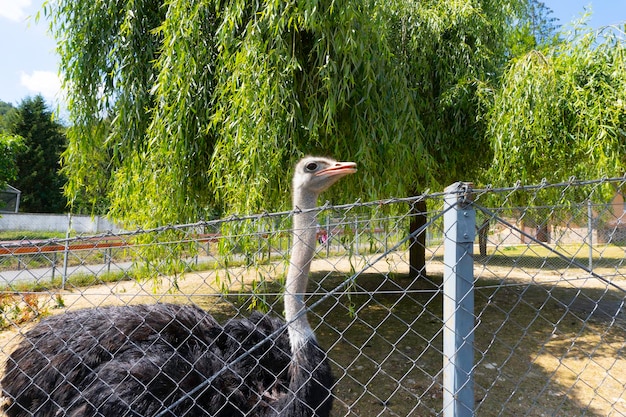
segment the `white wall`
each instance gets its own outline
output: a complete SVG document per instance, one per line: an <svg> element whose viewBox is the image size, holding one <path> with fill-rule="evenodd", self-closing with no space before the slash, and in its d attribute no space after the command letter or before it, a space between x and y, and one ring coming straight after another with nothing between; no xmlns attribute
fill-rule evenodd
<svg viewBox="0 0 626 417"><path fill-rule="evenodd" d="M62 214L6 213L0 214L0 230L48 231L65 232L68 230L68 214ZM121 231L121 228L104 218L97 216L93 217L86 215L71 215L71 229L77 233L86 234L91 234L100 233L108 231L117 232Z"/></svg>

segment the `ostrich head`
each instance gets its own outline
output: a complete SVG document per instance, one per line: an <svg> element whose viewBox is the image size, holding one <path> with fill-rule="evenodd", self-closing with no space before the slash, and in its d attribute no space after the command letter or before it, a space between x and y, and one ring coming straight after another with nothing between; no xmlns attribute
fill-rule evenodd
<svg viewBox="0 0 626 417"><path fill-rule="evenodd" d="M294 206L302 209L315 207L318 196L341 178L349 174L355 173L357 171L355 162L339 162L328 158L316 157L306 157L296 165L293 180L293 190Z"/></svg>

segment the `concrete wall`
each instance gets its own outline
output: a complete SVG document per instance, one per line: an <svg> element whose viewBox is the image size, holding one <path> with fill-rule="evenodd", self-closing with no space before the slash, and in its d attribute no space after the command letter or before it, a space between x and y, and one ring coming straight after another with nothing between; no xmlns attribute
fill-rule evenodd
<svg viewBox="0 0 626 417"><path fill-rule="evenodd" d="M69 219L67 214L60 214L6 213L0 214L0 230L17 230L66 232L68 229L68 223ZM102 233L107 231L118 232L122 229L104 218L97 216L93 217L86 215L71 215L71 229L77 233L88 234Z"/></svg>

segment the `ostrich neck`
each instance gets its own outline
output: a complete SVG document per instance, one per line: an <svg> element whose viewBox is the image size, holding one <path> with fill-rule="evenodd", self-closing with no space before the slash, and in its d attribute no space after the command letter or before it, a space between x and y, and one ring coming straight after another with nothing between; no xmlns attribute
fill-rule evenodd
<svg viewBox="0 0 626 417"><path fill-rule="evenodd" d="M314 255L316 240L316 213L312 211L295 213L293 219L293 240L291 258L286 280L284 297L285 305L285 319L289 323L288 330L292 352L296 352L307 340L316 339L308 322L305 312L304 296L306 292L311 261ZM294 208L296 211L310 209L316 207L317 195L303 196L296 193L293 199Z"/></svg>

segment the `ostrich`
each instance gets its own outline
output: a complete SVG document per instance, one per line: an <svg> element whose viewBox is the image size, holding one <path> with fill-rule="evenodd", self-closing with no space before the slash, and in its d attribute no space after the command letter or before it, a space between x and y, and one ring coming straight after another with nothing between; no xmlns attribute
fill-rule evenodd
<svg viewBox="0 0 626 417"><path fill-rule="evenodd" d="M293 242L284 295L285 321L255 312L248 318L229 320L222 326L206 312L194 306L169 304L139 305L78 310L44 319L28 332L7 361L1 384L5 400L4 411L9 417L26 416L116 416L229 416L328 416L332 406L331 386L334 382L326 354L319 346L306 317L303 296L307 287L308 275L316 241L315 218L314 208L319 195L343 176L356 172L356 163L307 156L296 165L293 181Z"/></svg>

